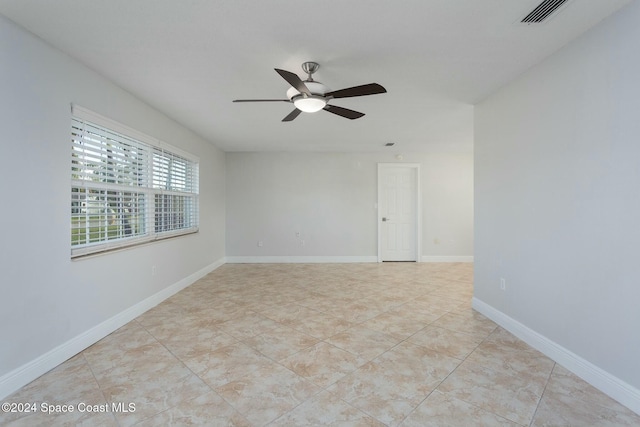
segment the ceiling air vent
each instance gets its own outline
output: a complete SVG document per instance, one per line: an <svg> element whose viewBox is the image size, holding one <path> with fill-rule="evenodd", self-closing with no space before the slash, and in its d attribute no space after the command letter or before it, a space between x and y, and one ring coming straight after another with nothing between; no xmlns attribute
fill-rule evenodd
<svg viewBox="0 0 640 427"><path fill-rule="evenodd" d="M521 23L529 24L540 23L544 22L548 18L556 12L560 8L571 0L543 0L539 5L524 17L521 21Z"/></svg>

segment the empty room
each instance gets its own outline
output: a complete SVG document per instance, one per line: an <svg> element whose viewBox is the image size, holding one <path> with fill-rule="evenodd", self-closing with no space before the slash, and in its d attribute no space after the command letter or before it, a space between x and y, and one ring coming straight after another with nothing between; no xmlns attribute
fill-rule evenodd
<svg viewBox="0 0 640 427"><path fill-rule="evenodd" d="M0 0L0 121L2 129L0 283L0 425L13 426L640 426L640 263L636 260L640 235L640 3L636 0L367 0L323 1L276 0Z"/></svg>

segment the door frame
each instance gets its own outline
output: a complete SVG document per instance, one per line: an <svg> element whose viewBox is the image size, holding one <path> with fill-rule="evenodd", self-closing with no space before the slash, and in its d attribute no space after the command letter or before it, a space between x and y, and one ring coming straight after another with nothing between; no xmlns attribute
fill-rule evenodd
<svg viewBox="0 0 640 427"><path fill-rule="evenodd" d="M377 200L376 207L378 248L377 253L378 262L383 262L382 257L382 241L381 236L382 218L379 206L382 195L382 190L381 173L384 169L402 167L409 169L416 169L415 177L416 181L414 198L415 196L415 207L416 211L415 244L416 262L421 262L421 239L422 234L421 227L422 222L421 211L421 179L420 177L421 163L378 163L377 168Z"/></svg>

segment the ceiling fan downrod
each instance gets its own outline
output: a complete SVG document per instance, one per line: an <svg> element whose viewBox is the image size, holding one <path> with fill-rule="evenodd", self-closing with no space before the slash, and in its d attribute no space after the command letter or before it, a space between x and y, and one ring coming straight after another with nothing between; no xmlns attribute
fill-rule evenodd
<svg viewBox="0 0 640 427"><path fill-rule="evenodd" d="M313 74L319 69L319 64L315 62L311 61L310 61L302 63L302 67L303 71L308 74L308 77L306 81L312 82L314 81L312 75Z"/></svg>

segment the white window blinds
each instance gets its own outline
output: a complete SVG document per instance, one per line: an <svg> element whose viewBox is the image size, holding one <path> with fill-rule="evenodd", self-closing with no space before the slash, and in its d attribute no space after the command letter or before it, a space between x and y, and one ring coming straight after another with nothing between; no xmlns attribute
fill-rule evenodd
<svg viewBox="0 0 640 427"><path fill-rule="evenodd" d="M197 158L116 122L74 105L72 109L71 140L71 256L75 257L181 234L196 232L198 228L198 162Z"/></svg>

